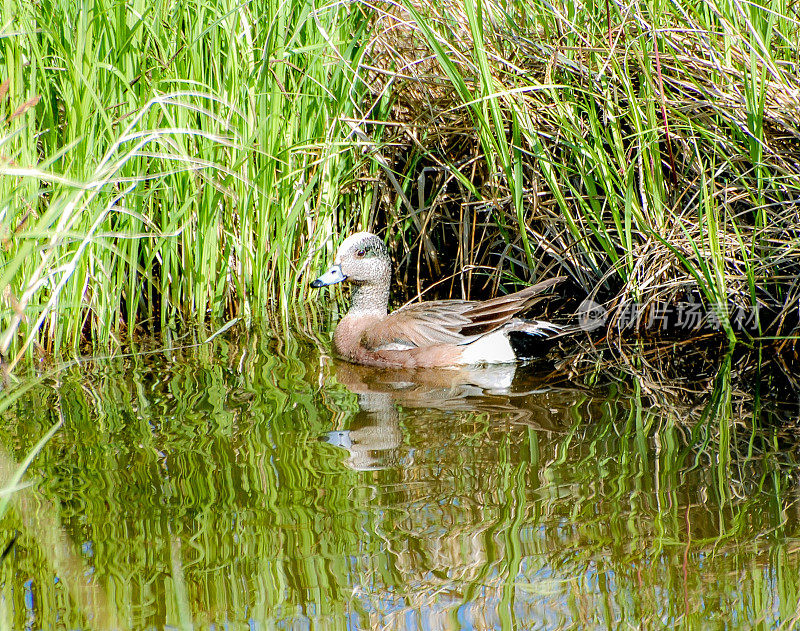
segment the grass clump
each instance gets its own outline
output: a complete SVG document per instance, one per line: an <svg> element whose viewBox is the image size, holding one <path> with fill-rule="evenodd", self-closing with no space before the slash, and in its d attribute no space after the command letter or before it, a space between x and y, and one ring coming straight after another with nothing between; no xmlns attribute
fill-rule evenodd
<svg viewBox="0 0 800 631"><path fill-rule="evenodd" d="M349 201L342 189L360 156L355 146L342 143L351 130L342 121L354 114L362 88L354 69L359 63L359 38L367 23L360 11L319 2L107 2L88 2L79 9L65 0L32 3L6 1L8 21L0 40L0 74L5 80L0 107L0 229L2 233L2 351L14 360L35 342L50 350L78 347L82 340L121 346L139 327L168 331L191 323L250 315L270 307L286 321L303 263L333 231L336 207Z"/></svg>
<svg viewBox="0 0 800 631"><path fill-rule="evenodd" d="M748 309L769 316L746 332L784 336L797 326L800 174L800 21L793 3L690 2L658 3L492 1L376 3L275 2L95 0L78 8L65 0L6 0L0 44L0 217L2 272L1 351L16 361L36 343L48 350L77 348L83 340L120 346L143 327L167 332L198 321L220 322L267 311L286 325L297 303L305 299L304 272L330 255L332 237L357 227L388 231L404 289L420 288L435 277L443 294L476 295L559 271L572 276L570 311L586 295L609 309L608 328L641 328L658 308L698 301L732 341L740 332L734 314ZM639 307L636 320L624 319L632 304Z"/></svg>
<svg viewBox="0 0 800 631"><path fill-rule="evenodd" d="M771 309L772 332L786 332L796 323L798 223L800 192L800 85L797 12L792 4L691 3L621 5L613 3L468 2L435 6L409 2L381 13L382 32L374 40L386 71L376 74L376 83L392 83L395 119L403 123L391 139L395 166L414 184L414 173L424 172L425 225L439 235L433 243L457 243L451 271L490 269L494 281L508 275L526 280L539 275L544 264L563 268L573 277L577 295L589 295L609 308L612 326L632 304L640 305L639 325L653 308L695 298L714 310L717 322L732 338L737 332L730 316L738 309ZM399 202L387 223L404 222ZM461 290L469 294L469 273Z"/></svg>

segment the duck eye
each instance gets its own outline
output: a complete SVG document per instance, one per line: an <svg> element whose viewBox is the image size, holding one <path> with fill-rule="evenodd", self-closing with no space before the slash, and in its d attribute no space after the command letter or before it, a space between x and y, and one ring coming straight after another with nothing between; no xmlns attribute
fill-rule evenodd
<svg viewBox="0 0 800 631"><path fill-rule="evenodd" d="M356 256L360 257L364 257L366 255L366 251L365 249L361 249L356 252Z"/></svg>

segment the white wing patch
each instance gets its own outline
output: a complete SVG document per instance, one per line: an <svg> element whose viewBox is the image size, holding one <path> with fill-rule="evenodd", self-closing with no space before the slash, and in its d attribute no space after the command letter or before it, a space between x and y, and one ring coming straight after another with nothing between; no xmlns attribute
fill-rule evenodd
<svg viewBox="0 0 800 631"><path fill-rule="evenodd" d="M415 345L410 343L406 343L398 341L395 341L390 343L384 344L374 348L373 351L404 351L419 348L419 347Z"/></svg>

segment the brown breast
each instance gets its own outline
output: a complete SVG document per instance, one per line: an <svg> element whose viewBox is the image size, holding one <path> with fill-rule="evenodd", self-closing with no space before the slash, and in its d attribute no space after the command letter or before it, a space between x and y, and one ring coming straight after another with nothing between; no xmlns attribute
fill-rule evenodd
<svg viewBox="0 0 800 631"><path fill-rule="evenodd" d="M362 344L365 330L378 326L380 322L385 316L378 314L361 314L357 316L348 315L344 316L337 326L334 335L334 346L337 351L343 358L360 363L357 358L366 350Z"/></svg>

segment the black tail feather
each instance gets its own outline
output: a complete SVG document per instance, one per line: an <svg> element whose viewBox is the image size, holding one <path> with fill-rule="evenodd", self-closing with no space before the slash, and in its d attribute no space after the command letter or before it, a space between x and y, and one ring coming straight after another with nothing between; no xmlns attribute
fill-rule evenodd
<svg viewBox="0 0 800 631"><path fill-rule="evenodd" d="M512 331L507 332L509 341L514 353L518 359L529 359L543 356L551 349L556 342L552 337L546 334L537 334L524 331Z"/></svg>

